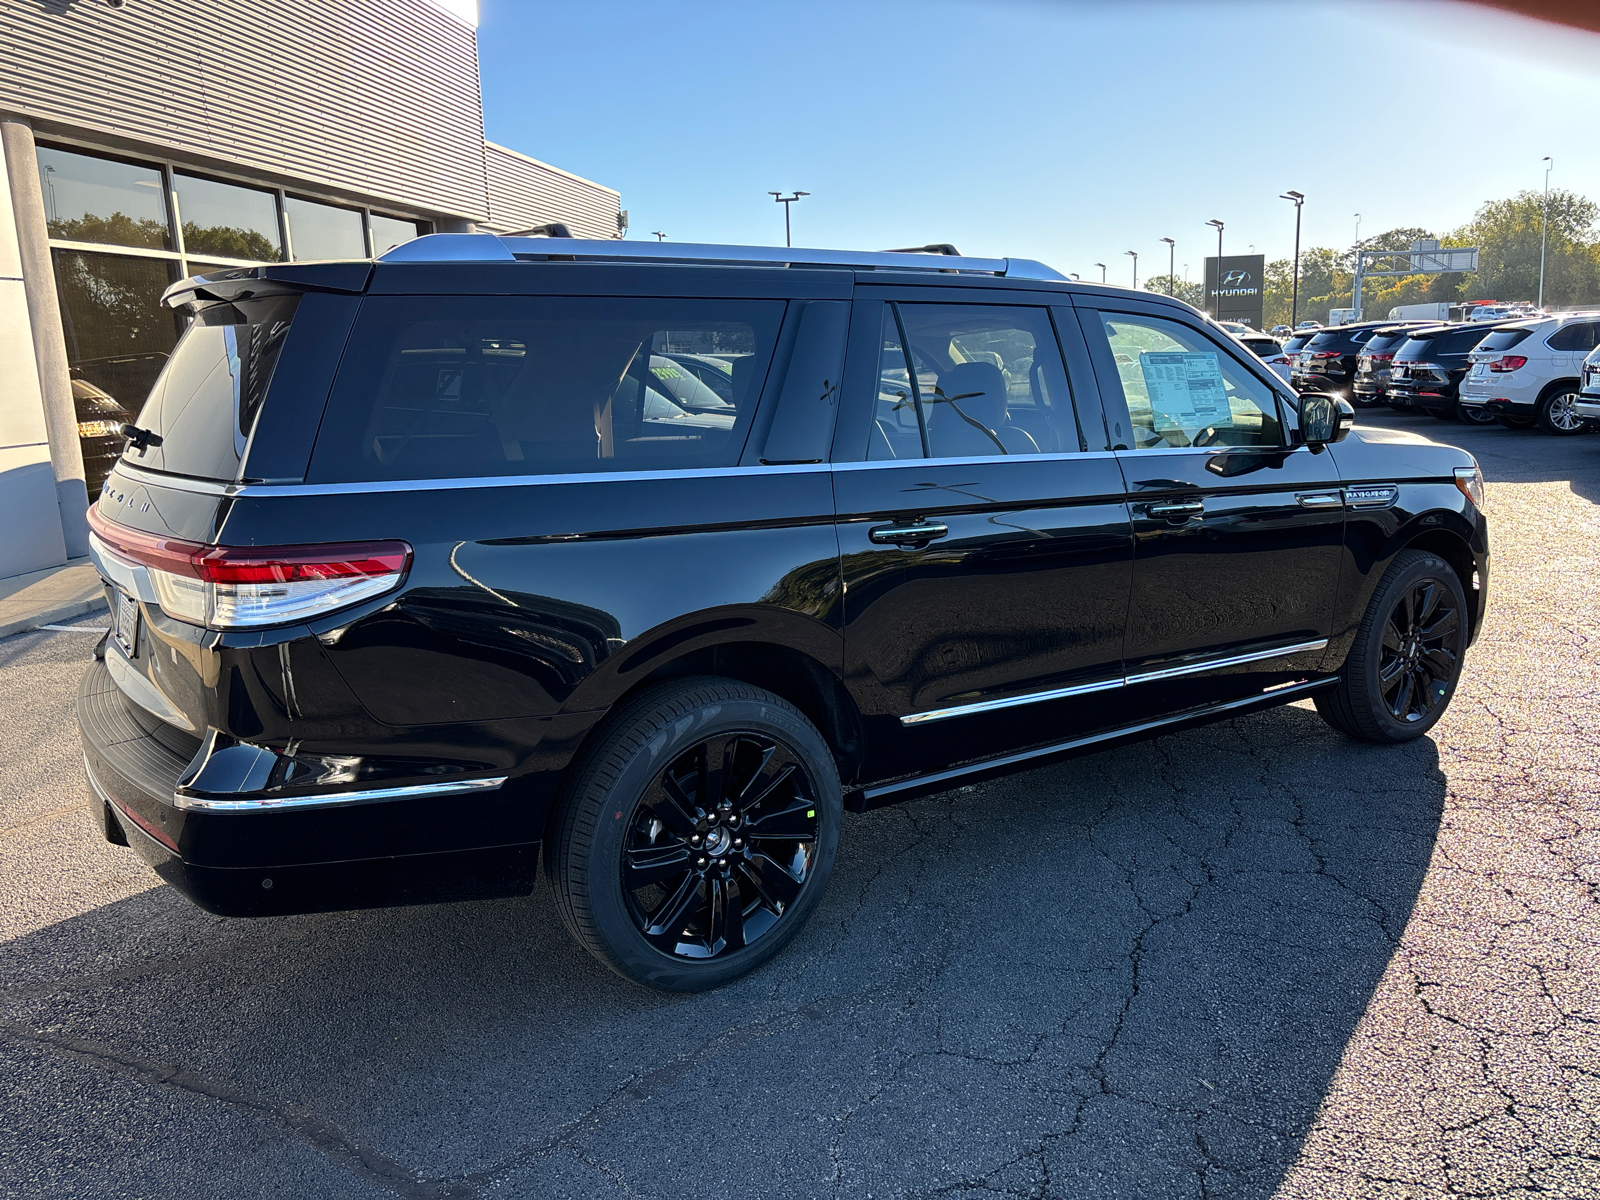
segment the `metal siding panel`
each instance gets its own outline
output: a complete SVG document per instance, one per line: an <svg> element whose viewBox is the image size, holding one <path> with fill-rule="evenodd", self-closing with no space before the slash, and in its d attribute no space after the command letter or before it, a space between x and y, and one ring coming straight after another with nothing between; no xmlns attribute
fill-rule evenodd
<svg viewBox="0 0 1600 1200"><path fill-rule="evenodd" d="M489 142L485 146L491 214L487 223L501 232L526 228L553 221L565 222L579 237L616 238L620 198L616 191L578 178Z"/></svg>
<svg viewBox="0 0 1600 1200"><path fill-rule="evenodd" d="M0 107L69 127L108 132L166 149L175 156L195 155L388 203L398 209L482 219L488 213L475 33L423 0L140 0L121 9L48 0L0 0Z"/></svg>

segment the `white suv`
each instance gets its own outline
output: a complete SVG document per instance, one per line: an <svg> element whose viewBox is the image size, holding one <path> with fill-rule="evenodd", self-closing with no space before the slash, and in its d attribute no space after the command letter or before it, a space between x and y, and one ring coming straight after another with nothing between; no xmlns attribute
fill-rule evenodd
<svg viewBox="0 0 1600 1200"><path fill-rule="evenodd" d="M1583 432L1586 422L1577 410L1580 371L1586 355L1600 345L1600 312L1530 319L1489 333L1469 355L1470 370L1459 389L1459 402L1465 410L1487 410L1511 428L1529 428L1536 424L1547 434L1568 435Z"/></svg>

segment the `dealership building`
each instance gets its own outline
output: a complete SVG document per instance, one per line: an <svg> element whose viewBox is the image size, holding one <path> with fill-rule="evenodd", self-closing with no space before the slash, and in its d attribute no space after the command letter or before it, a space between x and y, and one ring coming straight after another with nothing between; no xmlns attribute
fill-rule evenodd
<svg viewBox="0 0 1600 1200"><path fill-rule="evenodd" d="M87 552L86 509L122 446L116 427L133 419L182 330L183 317L159 306L168 284L196 272L268 261L366 257L427 232L481 229L509 232L560 221L579 237L619 238L627 223L618 192L484 139L474 0L9 0L0 13L0 508L0 582L56 566Z"/></svg>

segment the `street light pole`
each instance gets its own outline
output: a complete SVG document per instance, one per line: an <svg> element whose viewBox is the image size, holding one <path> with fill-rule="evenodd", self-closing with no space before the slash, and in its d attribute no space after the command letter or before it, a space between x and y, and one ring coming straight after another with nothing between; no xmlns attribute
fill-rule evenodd
<svg viewBox="0 0 1600 1200"><path fill-rule="evenodd" d="M1136 290L1138 286L1138 253L1132 249L1124 252L1133 258L1133 286Z"/></svg>
<svg viewBox="0 0 1600 1200"><path fill-rule="evenodd" d="M1222 277L1223 239L1224 222L1217 219L1211 219L1205 223L1216 228L1218 240L1218 252L1216 262L1216 281L1213 292L1214 308L1213 317L1220 321L1220 294Z"/></svg>
<svg viewBox="0 0 1600 1200"><path fill-rule="evenodd" d="M792 195L785 197L779 192L769 192L776 202L784 205L785 211L785 217L786 247L792 247L792 241L790 219L790 206L801 198L810 195L804 191L795 191Z"/></svg>
<svg viewBox="0 0 1600 1200"><path fill-rule="evenodd" d="M1105 263L1098 263L1093 264L1102 270L1102 283L1106 283L1106 275L1107 267Z"/></svg>
<svg viewBox="0 0 1600 1200"><path fill-rule="evenodd" d="M1169 296L1175 296L1175 280L1174 276L1175 266L1175 239L1164 237L1159 240L1169 245Z"/></svg>
<svg viewBox="0 0 1600 1200"><path fill-rule="evenodd" d="M661 231L653 231L652 235L657 237L658 242L664 241L667 235Z"/></svg>
<svg viewBox="0 0 1600 1200"><path fill-rule="evenodd" d="M1543 302L1545 278L1548 214L1549 182L1550 172L1554 163L1550 156L1545 156L1542 160L1546 163L1544 188L1543 211L1541 223L1541 252L1538 301L1538 308L1543 310Z"/></svg>
<svg viewBox="0 0 1600 1200"><path fill-rule="evenodd" d="M1279 198L1291 200L1296 207L1296 221L1292 284L1291 329L1297 325L1298 305L1298 265L1301 231L1301 209L1305 198L1303 194L1290 189Z"/></svg>

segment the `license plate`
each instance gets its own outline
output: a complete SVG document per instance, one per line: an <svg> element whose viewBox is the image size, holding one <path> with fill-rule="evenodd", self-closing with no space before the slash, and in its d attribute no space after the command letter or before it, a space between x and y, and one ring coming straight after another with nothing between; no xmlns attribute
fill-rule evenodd
<svg viewBox="0 0 1600 1200"><path fill-rule="evenodd" d="M1471 374L1476 377L1480 377L1488 373L1488 364L1479 362L1473 365Z"/></svg>
<svg viewBox="0 0 1600 1200"><path fill-rule="evenodd" d="M1391 380L1404 380L1407 376L1407 369L1404 367L1396 366L1391 368L1390 376Z"/></svg>
<svg viewBox="0 0 1600 1200"><path fill-rule="evenodd" d="M115 638L130 658L135 657L137 651L140 611L137 602L131 597L118 590L114 592L116 603L114 630Z"/></svg>

